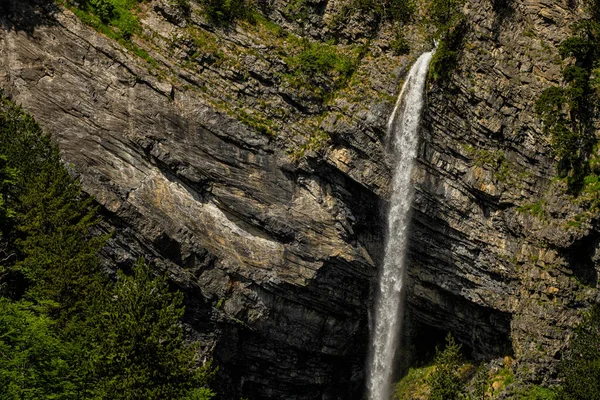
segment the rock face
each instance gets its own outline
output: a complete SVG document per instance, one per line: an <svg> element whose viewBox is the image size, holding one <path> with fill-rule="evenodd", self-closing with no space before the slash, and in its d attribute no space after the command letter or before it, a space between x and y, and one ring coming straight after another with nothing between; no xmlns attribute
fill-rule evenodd
<svg viewBox="0 0 600 400"><path fill-rule="evenodd" d="M388 25L377 27L355 16L341 29L330 22L343 1L309 1L308 22L297 22L287 1L277 0L264 12L283 28L318 39L339 38L341 51L352 51L355 42L364 43L364 53L350 83L340 89L327 76L319 83L334 94L325 98L304 91L289 79L289 58L298 52L298 44L268 23L240 23L227 29L211 28L194 3L190 15L182 15L167 2L144 3L139 14L144 33L125 48L81 23L70 11L50 5L7 1L0 32L0 86L35 117L60 146L65 161L102 206L106 230L114 232L104 256L108 267L126 266L141 255L170 274L174 284L186 294L186 326L191 337L202 339L203 352L220 366L217 390L223 399L359 399L362 395L372 289L380 263L391 160L386 157L385 125L405 70L426 46L416 26L405 28L413 49L408 56L393 56L388 45L394 29ZM413 175L416 191L410 248L407 337L434 338L449 330L478 357L488 358L514 353L525 379L552 380L556 361L581 308L596 296L598 237L592 220L568 229L564 222L581 212L552 180L555 166L532 106L542 90L561 79L556 49L580 11L565 1L506 3L471 0L464 6L469 25L458 66L450 81L430 84L418 164ZM547 207L543 218L522 210L542 199Z"/></svg>
<svg viewBox="0 0 600 400"><path fill-rule="evenodd" d="M557 360L577 319L577 311L594 299L597 285L597 264L593 259L597 246L597 232L592 221L578 226L571 224L582 211L564 194L565 188L554 182L555 164L533 108L542 90L560 82L561 61L556 47L570 34L569 26L577 19L577 9L570 2L551 2L505 3L469 2L465 9L469 22L469 31L464 40L461 61L451 80L431 87L425 119L418 171L415 175L416 195L411 269L412 287L408 297L415 321L457 334L478 355L515 353L521 377L537 381L553 379ZM544 203L544 213L532 214L530 205Z"/></svg>

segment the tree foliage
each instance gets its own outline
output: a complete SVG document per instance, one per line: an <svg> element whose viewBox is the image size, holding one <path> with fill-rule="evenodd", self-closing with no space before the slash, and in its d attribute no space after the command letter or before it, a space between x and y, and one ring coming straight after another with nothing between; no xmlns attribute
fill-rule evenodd
<svg viewBox="0 0 600 400"><path fill-rule="evenodd" d="M36 122L7 100L3 98L0 110L0 154L5 154L6 166L12 173L11 185L3 188L9 199L13 221L3 229L16 256L5 265L11 275L20 274L24 279L26 285L22 289L31 300L53 302L53 312L67 319L81 311L82 303L95 291L95 282L99 280L97 254L103 245L105 237L91 235L92 230L98 221L91 199L83 197L78 182L71 177L61 163L58 149L50 144L48 137L44 136Z"/></svg>
<svg viewBox="0 0 600 400"><path fill-rule="evenodd" d="M407 23L412 19L416 10L416 5L414 0L354 0L352 6L355 10L364 13L371 13L377 21L392 21L398 23Z"/></svg>
<svg viewBox="0 0 600 400"><path fill-rule="evenodd" d="M196 357L197 346L184 343L182 328L179 321L183 314L182 294L170 292L164 278L154 278L148 266L141 260L135 265L131 277L119 272L117 281L112 283L100 269L97 255L107 237L95 234L99 218L93 200L83 195L78 181L72 178L61 162L59 153L32 118L4 97L0 96L0 162L0 293L0 400L29 399L185 399L208 400L214 395L206 386L211 374L210 362L202 367Z"/></svg>
<svg viewBox="0 0 600 400"><path fill-rule="evenodd" d="M96 315L88 324L95 344L93 349L96 358L94 368L98 378L94 383L95 390L104 398L119 399L181 399L190 394L192 390L206 386L210 364L197 369L196 347L184 343L182 329L180 322L184 310L182 306L183 297L180 292L174 293L170 292L163 277L154 278L149 267L140 259L133 269L133 275L128 276L119 271L117 281L108 296L103 296ZM211 392L206 390L205 399L212 397Z"/></svg>
<svg viewBox="0 0 600 400"><path fill-rule="evenodd" d="M254 4L249 0L202 0L206 14L213 23L219 25L228 25L239 19L253 20L254 10Z"/></svg>
<svg viewBox="0 0 600 400"><path fill-rule="evenodd" d="M459 400L465 391L465 383L461 378L460 371L463 361L461 350L462 346L456 343L452 335L449 332L446 338L446 348L442 351L436 348L436 355L434 361L435 371L428 377L428 382L431 389L430 396L430 400Z"/></svg>
<svg viewBox="0 0 600 400"><path fill-rule="evenodd" d="M10 197L11 189L15 182L16 174L14 170L7 165L7 160L6 156L0 155L0 226L4 227L8 225L9 221L14 215L14 210L7 202L7 197ZM2 231L0 229L0 235L2 235Z"/></svg>
<svg viewBox="0 0 600 400"><path fill-rule="evenodd" d="M451 72L457 63L459 52L461 48L466 28L465 19L461 9L464 0L433 0L428 4L427 13L430 22L435 28L434 39L439 43L431 62L429 75L432 79L442 81L447 81Z"/></svg>
<svg viewBox="0 0 600 400"><path fill-rule="evenodd" d="M70 7L84 22L92 26L103 33L109 35L111 38L119 40L122 44L130 43L132 36L141 29L139 20L136 11L141 0L67 0Z"/></svg>
<svg viewBox="0 0 600 400"><path fill-rule="evenodd" d="M575 331L575 335L560 365L560 376L562 380L562 389L559 397L564 400L595 400L600 399L600 305L594 305L589 312L585 314L579 326Z"/></svg>
<svg viewBox="0 0 600 400"><path fill-rule="evenodd" d="M79 381L77 375L77 371L72 370L73 361L77 356L76 348L61 340L54 329L54 322L46 316L36 313L33 304L22 302L13 302L5 298L0 298L0 399L18 399L27 400L50 399L76 399Z"/></svg>

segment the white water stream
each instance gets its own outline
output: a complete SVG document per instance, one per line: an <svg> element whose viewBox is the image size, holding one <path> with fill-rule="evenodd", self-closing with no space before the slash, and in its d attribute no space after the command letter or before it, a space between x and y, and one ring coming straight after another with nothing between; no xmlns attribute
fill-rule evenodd
<svg viewBox="0 0 600 400"><path fill-rule="evenodd" d="M413 197L410 181L414 159L416 155L418 139L418 132L424 100L424 89L430 61L434 51L422 54L412 67L401 90L394 110L388 122L388 133L390 137L396 162L392 185L383 270L380 279L376 302L374 330L371 334L371 345L369 359L367 382L368 400L389 400L390 396L395 357L403 315L402 294L409 213Z"/></svg>

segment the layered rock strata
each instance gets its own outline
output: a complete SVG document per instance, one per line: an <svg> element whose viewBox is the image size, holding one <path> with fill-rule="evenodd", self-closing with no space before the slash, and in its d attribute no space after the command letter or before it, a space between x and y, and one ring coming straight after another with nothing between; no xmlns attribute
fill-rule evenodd
<svg viewBox="0 0 600 400"><path fill-rule="evenodd" d="M51 5L8 1L0 32L0 86L38 120L59 144L65 161L103 208L106 230L114 233L104 253L107 267L126 266L141 255L165 271L186 295L186 325L189 335L204 342L203 352L220 366L217 389L223 398L350 399L362 396L372 290L381 260L391 162L386 152L385 125L403 76L414 59L428 46L416 25L405 28L413 51L408 56L394 56L389 46L394 27L353 17L343 29L330 23L342 1L313 2L308 24L294 20L287 2L275 1L265 13L283 28L241 22L227 29L213 28L194 4L190 15L182 16L166 2L143 3L140 16L143 33L128 49L84 25L70 11ZM449 81L430 83L418 161L413 176L416 190L410 247L407 336L435 337L430 331L450 331L480 359L513 354L519 359L520 374L531 380L549 380L579 311L596 296L598 234L593 221L568 225L581 211L554 180L554 162L532 107L544 87L560 82L559 44L581 11L566 2L493 3L473 0L465 4L468 26L458 64ZM323 99L290 83L288 57L298 52L297 43L277 29L285 29L320 40L337 37L341 51L353 52L361 42L363 54L351 81L340 89L326 79L320 83L334 94ZM544 217L527 212L528 206L543 199Z"/></svg>

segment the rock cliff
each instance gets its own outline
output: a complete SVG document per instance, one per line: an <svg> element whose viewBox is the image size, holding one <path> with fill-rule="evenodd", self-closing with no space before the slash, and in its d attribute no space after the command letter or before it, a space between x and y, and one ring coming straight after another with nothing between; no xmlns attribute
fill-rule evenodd
<svg viewBox="0 0 600 400"><path fill-rule="evenodd" d="M220 368L217 390L223 398L282 399L355 399L361 398L373 285L381 262L385 212L391 163L386 150L385 126L403 77L412 61L430 45L421 26L405 26L411 54L397 57L390 48L394 27L352 14L344 24L334 23L344 1L309 1L303 21L295 17L291 1L275 0L261 8L267 19L220 28L209 24L195 2L187 16L163 0L142 3L139 15L143 31L126 47L86 26L68 9L42 2L9 0L4 6L0 36L0 87L34 116L60 146L64 160L102 207L105 229L114 233L103 255L108 268L126 266L142 255L165 272L186 297L186 328L191 337L202 339L204 355L213 357ZM555 364L580 310L596 297L598 237L595 221L576 219L582 212L553 178L555 165L532 106L544 88L561 80L557 46L569 33L569 26L582 12L575 3L564 1L495 2L471 0L463 8L469 22L458 64L448 81L430 83L417 167L413 175L416 191L410 246L407 341L426 348L411 337L434 339L449 330L480 359L515 354L521 376L534 380L553 380ZM306 45L301 36L317 42L336 38L335 50L357 60L351 79L341 86L337 75L315 77L313 92L295 83L290 60ZM544 202L544 215L528 212L530 204Z"/></svg>

